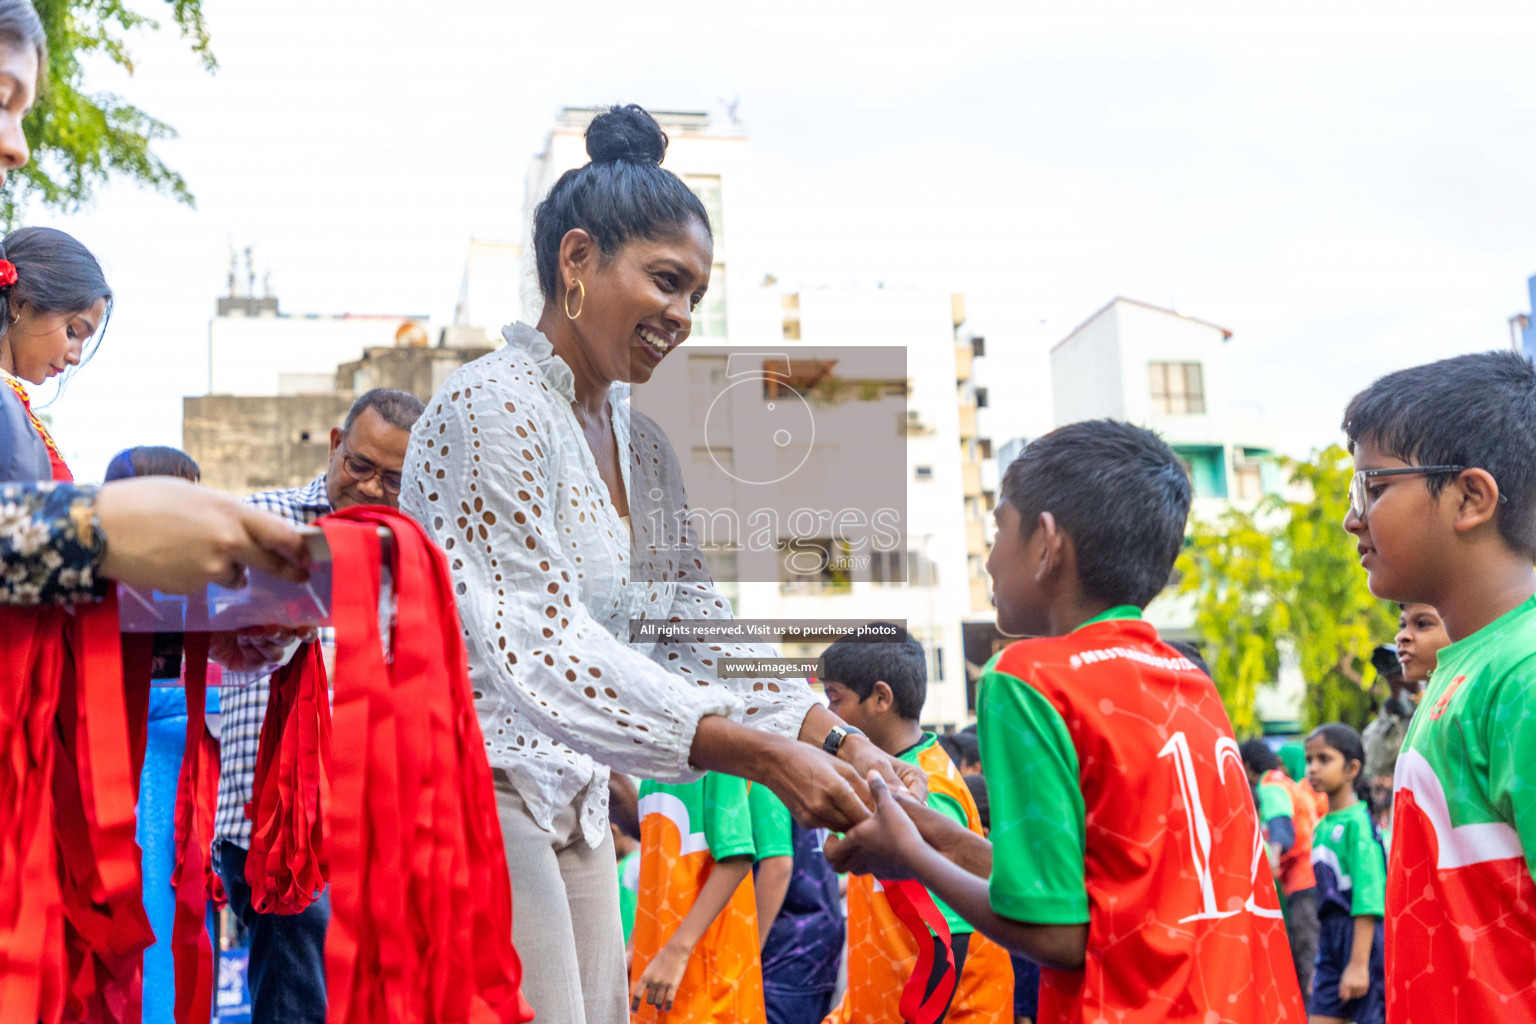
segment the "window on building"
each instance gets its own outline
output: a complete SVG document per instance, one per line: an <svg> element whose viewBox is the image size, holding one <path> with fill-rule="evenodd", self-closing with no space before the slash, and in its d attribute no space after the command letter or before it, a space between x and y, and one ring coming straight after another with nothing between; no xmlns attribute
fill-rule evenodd
<svg viewBox="0 0 1536 1024"><path fill-rule="evenodd" d="M1199 362L1151 362L1149 366L1149 372L1152 414L1172 415L1201 414L1206 412L1203 384L1203 369Z"/></svg>
<svg viewBox="0 0 1536 1024"><path fill-rule="evenodd" d="M1255 500L1263 497L1262 477L1260 468L1257 464L1249 463L1240 463L1235 467L1234 478L1236 497L1241 500Z"/></svg>
<svg viewBox="0 0 1536 1024"><path fill-rule="evenodd" d="M985 357L985 338L981 336L976 336L971 339L972 352L974 357Z"/></svg>
<svg viewBox="0 0 1536 1024"><path fill-rule="evenodd" d="M920 465L915 468L915 479L927 481L933 479L933 467L925 465Z"/></svg>
<svg viewBox="0 0 1536 1024"><path fill-rule="evenodd" d="M726 268L724 264L715 264L712 270L708 290L698 308L693 312L692 338L724 338L727 334L726 281Z"/></svg>
<svg viewBox="0 0 1536 1024"><path fill-rule="evenodd" d="M852 563L850 545L845 541L826 538L797 538L780 543L779 576L782 589L798 589L819 584L837 589L847 589L852 583Z"/></svg>
<svg viewBox="0 0 1536 1024"><path fill-rule="evenodd" d="M712 236L716 247L723 247L724 237L723 209L721 195L721 176L690 175L685 178L685 182L700 200L709 217Z"/></svg>
<svg viewBox="0 0 1536 1024"><path fill-rule="evenodd" d="M979 387L975 389L975 403L978 408L984 408L988 406L988 389L983 387Z"/></svg>

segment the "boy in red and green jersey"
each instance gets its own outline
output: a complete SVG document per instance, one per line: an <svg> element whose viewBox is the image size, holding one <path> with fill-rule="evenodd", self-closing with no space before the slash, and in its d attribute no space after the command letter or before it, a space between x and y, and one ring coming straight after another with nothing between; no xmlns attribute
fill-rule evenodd
<svg viewBox="0 0 1536 1024"><path fill-rule="evenodd" d="M1302 1020L1295 972L1243 767L1225 710L1209 677L1158 637L1136 607L1120 606L1089 620L1066 636L1017 642L995 656L982 673L978 701L981 747L992 805L990 902L996 913L1018 921L1089 925L1083 970L1042 970L1040 1021L1093 1021L1102 1018L1202 1022L1209 1018L1258 1023Z"/></svg>
<svg viewBox="0 0 1536 1024"><path fill-rule="evenodd" d="M1536 903L1532 851L1536 851L1536 600L1531 598L1482 629L1442 649L1424 698L1410 724L1395 772L1394 831L1388 889L1387 948L1392 959L1388 977L1388 1019L1397 1022L1536 1019Z"/></svg>
<svg viewBox="0 0 1536 1024"><path fill-rule="evenodd" d="M1393 827L1385 900L1386 999L1388 1024L1425 1024L1449 1021L1536 1021L1536 653L1536 367L1513 352L1489 352L1456 357L1386 375L1351 400L1344 423L1355 465L1345 529L1355 537L1372 594L1390 601L1429 604L1438 612L1452 643L1443 649L1404 739L1395 770Z"/></svg>
<svg viewBox="0 0 1536 1024"><path fill-rule="evenodd" d="M1182 546L1191 492L1179 458L1153 433L1128 424L1102 420L1064 426L1032 442L1005 473L989 567L1001 633L1034 638L1012 643L986 665L978 687L980 750L991 800L991 842L958 831L870 777L875 813L827 850L836 865L913 876L983 932L1042 965L1039 1022L1302 1024L1304 1012L1252 797L1232 729L1214 685L1188 658L1162 642L1139 611L1164 588Z"/></svg>

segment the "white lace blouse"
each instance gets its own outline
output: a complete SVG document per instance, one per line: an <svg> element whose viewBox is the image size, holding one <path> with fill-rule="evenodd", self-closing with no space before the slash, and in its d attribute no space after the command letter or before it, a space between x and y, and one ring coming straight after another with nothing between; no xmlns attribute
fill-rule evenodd
<svg viewBox="0 0 1536 1024"><path fill-rule="evenodd" d="M803 680L718 679L715 664L720 656L764 657L775 652L760 645L723 643L629 643L629 620L730 618L730 603L715 589L684 519L658 517L647 495L682 509L682 480L675 452L654 422L630 409L628 385L612 386L612 420L640 551L655 546L659 523L682 521L681 533L640 572L632 572L630 535L616 512L573 412L574 377L543 335L523 323L504 329L508 346L459 369L438 391L411 433L400 503L446 550L452 570L477 705L491 764L507 771L536 821L548 829L556 811L578 799L584 837L595 846L607 826L607 768L669 782L698 777L687 761L697 722L714 713L776 733L795 736L814 699Z"/></svg>

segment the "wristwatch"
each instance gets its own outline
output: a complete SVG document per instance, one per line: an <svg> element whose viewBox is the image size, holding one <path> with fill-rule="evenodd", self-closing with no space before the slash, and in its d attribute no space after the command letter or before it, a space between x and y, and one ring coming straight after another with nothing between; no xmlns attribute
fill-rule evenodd
<svg viewBox="0 0 1536 1024"><path fill-rule="evenodd" d="M822 744L822 750L835 757L849 735L866 736L863 732L855 727L844 725L840 725L832 728L827 735Z"/></svg>

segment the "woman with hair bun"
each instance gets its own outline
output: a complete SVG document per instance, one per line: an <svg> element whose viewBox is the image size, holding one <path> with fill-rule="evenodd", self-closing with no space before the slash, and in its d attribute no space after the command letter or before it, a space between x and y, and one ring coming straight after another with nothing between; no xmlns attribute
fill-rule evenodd
<svg viewBox="0 0 1536 1024"><path fill-rule="evenodd" d="M816 701L804 680L719 679L715 658L773 656L772 649L750 644L631 643L630 620L731 618L730 603L717 592L687 523L678 457L656 424L630 407L628 397L690 333L693 312L708 288L714 252L705 207L678 177L661 167L668 139L651 115L633 104L599 114L586 131L590 163L563 174L534 212L533 239L544 309L536 326L518 323L503 330L508 346L460 369L442 386L412 433L400 502L446 550L454 575L481 723L493 769L515 900L514 939L530 969L523 988L541 1023L616 1024L629 1019L619 901L606 813L609 768L664 782L687 782L712 769L767 784L805 825L844 829L867 815L865 773L877 769L897 784L910 775ZM703 825L677 822L687 835Z"/></svg>
<svg viewBox="0 0 1536 1024"><path fill-rule="evenodd" d="M112 294L96 258L72 236L52 228L32 227L11 232L0 245L0 382L7 386L0 388L0 481L69 480L74 479L45 425L34 413L26 384L41 385L81 364L99 337L111 310Z"/></svg>

